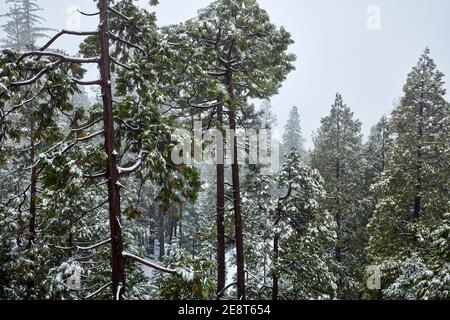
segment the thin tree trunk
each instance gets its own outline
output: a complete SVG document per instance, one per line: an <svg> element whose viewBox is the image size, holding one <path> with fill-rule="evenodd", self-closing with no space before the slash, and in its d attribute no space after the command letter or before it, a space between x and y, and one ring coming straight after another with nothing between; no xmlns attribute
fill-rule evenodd
<svg viewBox="0 0 450 320"><path fill-rule="evenodd" d="M177 227L178 229L178 222L175 218L174 220L173 225L173 236L176 240L178 236Z"/></svg>
<svg viewBox="0 0 450 320"><path fill-rule="evenodd" d="M180 248L182 247L184 243L183 240L183 209L180 209L179 231L179 238Z"/></svg>
<svg viewBox="0 0 450 320"><path fill-rule="evenodd" d="M149 238L149 251L150 255L154 255L155 253L155 241L157 234L157 227L156 220L157 222L156 210L152 206L149 210L149 216L150 220L149 225L149 233L150 231Z"/></svg>
<svg viewBox="0 0 450 320"><path fill-rule="evenodd" d="M342 258L341 249L341 218L342 218L340 193L341 193L341 177L340 142L340 120L338 112L337 127L337 152L336 171L337 189L336 200L337 210L336 214L337 232L337 244L335 250L335 257L337 262L341 262Z"/></svg>
<svg viewBox="0 0 450 320"><path fill-rule="evenodd" d="M385 161L386 155L386 136L387 134L385 129L383 129L382 136L382 161L381 172L382 174L385 170L386 164L386 159Z"/></svg>
<svg viewBox="0 0 450 320"><path fill-rule="evenodd" d="M154 255L155 253L155 236L156 232L155 231L156 227L154 223L151 223L149 227L149 240L148 242L149 250L148 250L150 255Z"/></svg>
<svg viewBox="0 0 450 320"><path fill-rule="evenodd" d="M168 218L169 237L169 245L171 245L174 235L174 219L172 215L171 214Z"/></svg>
<svg viewBox="0 0 450 320"><path fill-rule="evenodd" d="M159 259L161 260L164 258L165 254L165 217L163 212L160 212L159 215L158 233L159 249Z"/></svg>
<svg viewBox="0 0 450 320"><path fill-rule="evenodd" d="M29 242L28 246L31 247L36 238L36 207L37 185L37 169L35 165L34 165L36 153L35 134L35 127L34 120L31 115L30 124L30 142L31 140L30 162L32 166L31 178L30 195L30 208L29 213L30 211L29 232ZM32 112L32 110L29 111Z"/></svg>
<svg viewBox="0 0 450 320"><path fill-rule="evenodd" d="M101 56L100 67L103 107L105 146L105 150L107 157L107 163L106 174L108 181L109 214L111 238L112 260L112 279L113 299L117 300L122 300L125 292L125 279L124 260L122 255L123 249L123 245L121 225L121 219L120 196L118 184L118 180L119 176L117 166L114 149L115 147L115 140L111 83L108 25L108 0L99 0L100 16L99 34L100 46L100 54Z"/></svg>
<svg viewBox="0 0 450 320"><path fill-rule="evenodd" d="M237 292L238 300L245 300L246 297L245 292L245 266L244 257L243 234L243 227L241 211L240 180L239 174L238 151L236 128L236 113L233 106L231 106L229 112L230 129L233 136L231 143L232 147L232 176L233 192L234 204L235 226L236 258L237 256ZM229 97L231 101L235 101L233 86L233 76L232 71L228 71L227 82L227 88Z"/></svg>
<svg viewBox="0 0 450 320"><path fill-rule="evenodd" d="M31 116L30 121L30 146L31 144L30 153L30 162L32 166L31 178L30 195L30 207L29 211L30 213L30 217L28 235L28 248L31 248L35 240L36 236L36 198L37 190L36 185L37 181L37 169L34 165L36 150L34 135L35 128L34 127L34 120ZM32 293L32 289L36 286L35 281L29 280L27 283L27 292L26 296L28 300ZM30 114L32 111L30 107Z"/></svg>
<svg viewBox="0 0 450 320"><path fill-rule="evenodd" d="M414 201L414 220L416 221L420 218L422 211L422 195L421 197L422 189L422 181L421 177L422 173L422 150L423 128L423 124L424 108L422 104L423 96L423 86L422 84L421 102L419 108L419 117L420 119L418 131L419 139L417 149L417 174L416 195Z"/></svg>
<svg viewBox="0 0 450 320"><path fill-rule="evenodd" d="M25 45L28 46L33 44L33 36L31 30L32 29L31 22L31 14L32 14L30 5L29 0L25 0L23 6L24 4L25 14L25 18L26 28L28 39L25 39Z"/></svg>
<svg viewBox="0 0 450 320"><path fill-rule="evenodd" d="M217 294L222 292L226 285L226 272L225 249L225 233L224 218L225 196L224 183L225 185L224 170L224 150L223 141L219 142L217 148L217 163L216 167L217 171L216 189L217 193L216 210L217 215L216 217L217 239ZM217 118L219 126L223 125L223 108L221 104L217 109Z"/></svg>
<svg viewBox="0 0 450 320"><path fill-rule="evenodd" d="M272 300L278 300L279 292L279 280L278 276L276 272L274 272L272 280L273 280L272 289ZM274 235L273 249L273 253L274 265L276 265L278 261L279 247L279 234Z"/></svg>

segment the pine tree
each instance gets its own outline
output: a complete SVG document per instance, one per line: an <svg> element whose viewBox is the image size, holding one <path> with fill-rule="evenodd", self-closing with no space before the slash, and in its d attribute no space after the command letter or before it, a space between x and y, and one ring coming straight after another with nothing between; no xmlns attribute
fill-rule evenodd
<svg viewBox="0 0 450 320"><path fill-rule="evenodd" d="M139 258L128 223L135 212L136 192L126 192L125 184L135 185L135 179L142 183L150 182L158 187L158 193L155 199L164 213L168 212L171 207L187 199L194 199L199 186L197 171L190 166L175 166L170 158L173 145L171 135L176 125L172 119L163 117L158 108L164 103L164 90L171 78L163 76L171 69L168 58L177 54L166 45L148 40L156 33L155 16L125 0L117 2L102 0L98 3L100 11L92 16L99 16L99 29L95 31L80 32L64 30L55 35L38 51L25 52L14 59L15 64L6 64L7 68L12 68L16 77L8 84L9 89L22 88L27 89L33 85L41 85L40 81L52 79L54 73L61 72L63 78L58 81L66 85L80 86L97 85L102 88L102 103L95 104L84 123L79 123L72 118L69 126L64 127L67 131L51 149L51 154L57 154L56 158L41 154L43 168L38 174L42 180L42 187L51 197L46 203L54 206L41 205L50 221L57 221L50 216L61 203L67 203L67 214L61 216L68 220L64 225L60 219L58 223L67 227L59 231L64 232L59 239L50 238L56 242L46 243L46 237L39 239L39 248L66 251L70 258L73 252L95 250L99 253L105 244L111 244L110 257L112 272L104 268L97 274L102 280L102 290L110 286L108 297L122 300L128 287L127 297L136 297L136 284L142 279L132 261L175 275L177 270L162 268L149 261ZM109 236L107 240L93 239L84 232L74 233L73 228L82 226L73 224L71 206L75 211L84 197L88 197L93 207L87 208L81 218L83 224L100 228L105 225L105 217L99 221L92 221L88 215L108 203L109 223ZM55 40L67 34L77 36L88 36L81 48L82 57L71 57L58 52L48 50ZM99 64L100 79L92 81L83 81L80 65L89 63ZM23 80L24 76L18 72L19 68L37 60L37 67ZM46 88L39 91L17 109L39 97ZM78 149L79 154L71 152L90 141L88 149ZM67 264L62 263L61 268L51 268L56 272L62 272ZM72 246L66 244L66 235L70 235ZM80 241L91 241L89 246L82 246ZM105 285L105 276L109 276L111 285ZM99 199L99 193L106 195L107 199ZM99 257L108 258L107 254L100 253ZM162 63L155 68L155 59ZM100 232L94 236L99 238L104 233ZM160 76L154 73L155 69L161 72ZM65 188L71 188L67 192L61 193ZM85 110L79 107L75 113ZM56 85L56 90L64 90ZM46 132L51 132L51 128L46 128ZM100 286L97 278L94 283ZM58 279L65 278L61 274ZM165 66L168 70L161 70Z"/></svg>
<svg viewBox="0 0 450 320"><path fill-rule="evenodd" d="M22 19L21 18L21 11L17 4L9 9L8 14L4 15L10 18L10 21L1 26L3 32L7 35L5 39L1 39L2 44L3 47L12 49L18 51L25 47L22 36L23 34L23 26L21 23Z"/></svg>
<svg viewBox="0 0 450 320"><path fill-rule="evenodd" d="M338 293L340 298L349 298L354 297L354 288L356 284L356 259L351 237L357 227L354 223L354 217L358 211L358 204L356 193L358 189L358 164L362 145L361 136L361 123L353 118L353 113L344 103L341 95L337 93L335 102L332 106L330 115L322 119L322 124L314 139L315 148L311 156L312 167L318 169L325 181L325 188L328 194L324 208L334 215L337 225L337 242L335 250L335 259L339 267L339 288Z"/></svg>
<svg viewBox="0 0 450 320"><path fill-rule="evenodd" d="M275 129L278 124L278 120L276 115L273 113L273 109L272 105L269 100L264 100L261 106L260 114L261 122L261 128L269 130L270 129Z"/></svg>
<svg viewBox="0 0 450 320"><path fill-rule="evenodd" d="M276 181L274 176L261 176L257 171L247 177L243 184L244 188L242 199L244 218L246 222L245 252L246 268L248 274L247 285L247 294L249 299L271 299L271 285L272 255L273 251L272 247L273 239L273 213L276 191Z"/></svg>
<svg viewBox="0 0 450 320"><path fill-rule="evenodd" d="M288 157L278 178L278 186L284 195L275 202L273 210L274 223L273 262L272 266L273 288L273 300L283 297L289 299L332 299L336 297L337 285L337 279L333 271L333 261L330 251L335 246L337 225L331 214L320 206L326 195L323 185L324 181L317 170L313 170L303 165L299 153L294 150Z"/></svg>
<svg viewBox="0 0 450 320"><path fill-rule="evenodd" d="M376 126L373 127L367 142L364 147L364 160L368 162L364 166L366 171L368 175L365 180L369 185L373 184L378 181L381 175L385 170L388 151L391 144L391 139L389 129L389 121L387 117L383 116Z"/></svg>
<svg viewBox="0 0 450 320"><path fill-rule="evenodd" d="M283 144L282 149L284 154L289 155L292 150L293 149L297 150L301 156L305 156L306 154L304 146L304 139L302 133L300 122L300 116L298 110L298 108L294 106L290 111L288 120L284 128L283 140Z"/></svg>
<svg viewBox="0 0 450 320"><path fill-rule="evenodd" d="M369 250L371 261L381 266L384 272L383 283L383 293L388 298L411 298L418 299L449 298L442 289L448 285L448 265L448 251L445 255L440 244L448 235L444 228L447 223L450 200L448 190L450 154L448 142L450 137L450 105L444 100L443 75L437 68L430 55L430 50L426 49L420 58L418 63L408 75L400 105L393 111L390 127L394 140L386 161L386 170L380 181L375 187L378 200L375 214L369 226L371 236Z"/></svg>
<svg viewBox="0 0 450 320"><path fill-rule="evenodd" d="M76 85L65 82L67 75L71 70L67 67L56 70L49 71L47 80L43 82L39 81L28 86L29 91L20 88L16 80L29 74L37 73L51 62L45 59L38 61L29 61L25 69L13 63L20 57L17 53L7 50L3 54L1 75L7 75L8 83L3 87L8 89L1 93L8 96L8 102L2 106L5 127L6 143L2 151L4 158L0 162L0 166L7 183L3 184L5 192L0 203L0 216L9 216L8 223L4 230L12 231L13 225L16 233L6 232L5 236L16 240L16 245L12 247L5 244L5 248L14 259L3 259L5 267L15 271L13 276L5 287L5 293L11 297L32 299L42 297L42 289L36 281L45 277L48 271L46 267L58 261L58 259L35 246L38 230L41 221L47 221L43 217L39 217L38 213L41 209L39 205L47 199L38 191L42 181L38 175L44 171L45 164L38 155L50 150L54 143L60 139L62 132L56 121L58 117L72 110L69 97L77 91ZM43 257L47 258L44 262Z"/></svg>
<svg viewBox="0 0 450 320"><path fill-rule="evenodd" d="M19 51L23 51L35 44L36 39L48 37L45 32L53 30L39 26L45 20L36 13L42 10L36 2L36 0L6 0L6 4L12 3L12 7L10 7L9 12L4 15L10 19L7 23L1 26L8 37L2 41L4 43L3 47Z"/></svg>
<svg viewBox="0 0 450 320"><path fill-rule="evenodd" d="M282 28L278 28L271 23L267 12L261 9L255 0L219 0L213 2L206 8L200 11L198 17L186 23L189 38L194 39L195 47L201 48L194 54L201 57L201 68L207 80L208 92L215 91L217 104L227 109L230 130L235 132L238 126L237 116L247 105L247 99L252 98L266 99L275 94L288 73L294 68L292 63L296 57L286 52L291 41L290 34ZM245 299L245 275L243 225L241 207L241 193L238 154L237 137L228 142L231 146L232 160L232 169L233 199L235 219L235 230L237 262L237 293L239 299ZM223 284L223 278L217 282ZM222 204L218 200L218 207ZM218 292L223 291L218 288Z"/></svg>

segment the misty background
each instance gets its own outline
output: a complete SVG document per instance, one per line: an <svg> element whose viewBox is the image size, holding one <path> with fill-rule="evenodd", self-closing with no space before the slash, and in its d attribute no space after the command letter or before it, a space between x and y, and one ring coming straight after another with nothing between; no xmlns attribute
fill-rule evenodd
<svg viewBox="0 0 450 320"><path fill-rule="evenodd" d="M284 127L290 109L294 106L299 107L303 132L308 149L312 147L312 134L320 125L320 119L328 114L336 92L341 92L345 102L362 122L365 136L384 114L389 114L400 97L408 73L417 62L420 55L427 46L431 49L432 56L439 69L446 75L450 77L450 44L448 40L450 27L450 0L338 0L258 0L262 8L267 10L275 24L283 26L291 33L295 42L290 51L297 55L296 70L290 74L277 95L271 99L273 109L277 116L280 130ZM42 24L55 29L96 30L98 17L85 17L76 12L77 8L85 12L96 12L93 0L38 0L37 4L43 8L42 16L47 20ZM150 10L156 11L159 25L179 23L195 16L198 9L208 5L211 0L160 0L160 4ZM80 41L79 37L63 37L54 44L53 48L61 48L72 54L77 52ZM0 0L0 16L8 11L5 0ZM90 66L88 77L96 77L96 66ZM148 0L139 0L139 4L149 9ZM450 89L448 77L444 88Z"/></svg>

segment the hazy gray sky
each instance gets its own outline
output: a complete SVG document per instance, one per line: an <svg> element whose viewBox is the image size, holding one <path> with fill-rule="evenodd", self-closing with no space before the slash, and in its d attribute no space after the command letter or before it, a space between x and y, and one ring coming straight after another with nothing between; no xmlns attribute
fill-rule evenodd
<svg viewBox="0 0 450 320"><path fill-rule="evenodd" d="M394 101L400 97L408 73L427 45L431 48L433 58L441 71L450 76L450 43L449 39L450 23L450 1L444 0L258 0L261 6L268 11L275 24L284 26L292 35L296 43L291 47L291 51L297 55L296 71L291 73L277 96L272 98L272 103L282 128L287 119L289 110L294 104L300 108L304 135L311 147L311 133L319 127L321 117L328 114L336 92L341 92L345 101L363 123L363 131L366 136L382 115L391 112ZM86 11L95 11L93 0L37 0L38 4L44 9L43 14L47 21L47 25L57 29L77 26L90 31L96 28L96 18L81 17L79 23L72 7L76 6ZM160 5L155 8L160 25L178 23L194 16L198 10L208 4L210 0L160 0ZM71 52L75 52L78 44L77 38L68 38L58 41L56 45ZM0 15L6 11L5 0L0 0ZM380 11L379 20L376 11L369 10L374 4ZM147 6L148 0L140 0L140 4ZM450 89L446 76L446 89Z"/></svg>

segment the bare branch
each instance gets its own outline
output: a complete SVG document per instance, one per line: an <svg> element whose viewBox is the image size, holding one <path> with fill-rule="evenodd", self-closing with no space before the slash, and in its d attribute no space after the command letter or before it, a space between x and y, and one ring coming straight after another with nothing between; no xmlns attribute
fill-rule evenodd
<svg viewBox="0 0 450 320"><path fill-rule="evenodd" d="M94 31L82 32L66 30L63 29L63 30L58 33L47 42L44 46L39 49L39 51L43 51L50 47L55 41L63 35L68 34L68 35L85 36L92 36L97 35L100 33L98 31Z"/></svg>
<svg viewBox="0 0 450 320"><path fill-rule="evenodd" d="M90 13L86 13L78 9L76 10L81 14L85 16L95 16L100 14L100 12Z"/></svg>

